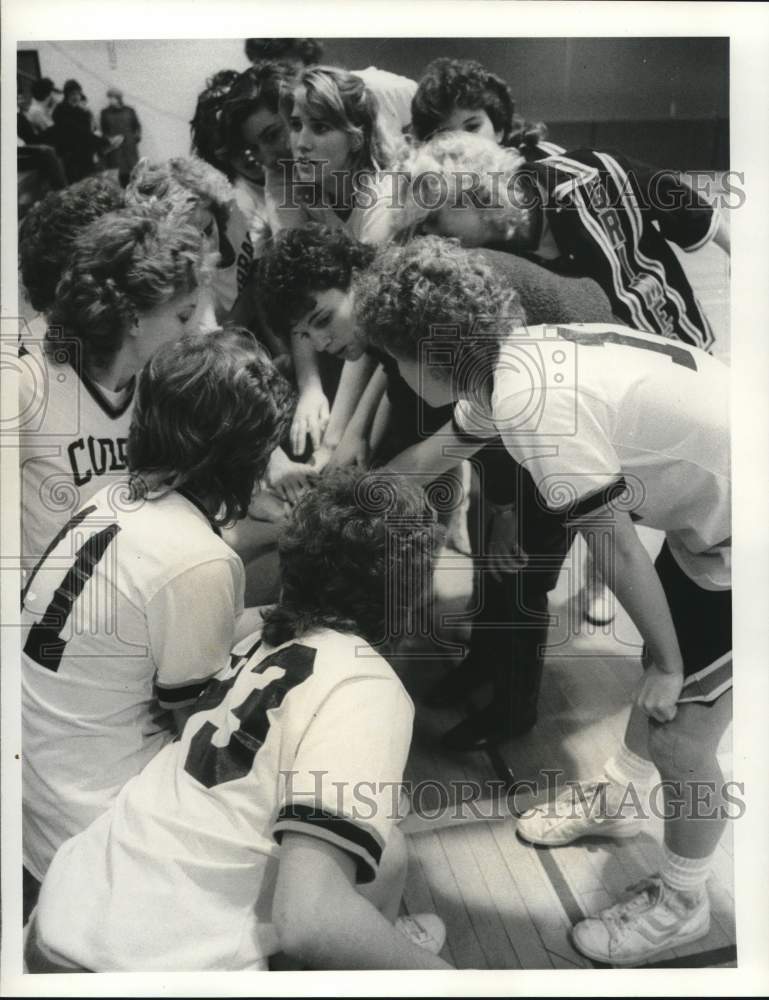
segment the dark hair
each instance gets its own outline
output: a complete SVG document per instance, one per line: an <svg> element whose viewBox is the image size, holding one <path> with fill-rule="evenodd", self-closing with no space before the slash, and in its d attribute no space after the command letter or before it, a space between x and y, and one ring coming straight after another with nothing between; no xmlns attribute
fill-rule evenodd
<svg viewBox="0 0 769 1000"><path fill-rule="evenodd" d="M227 157L235 157L243 151L244 144L241 129L246 118L263 107L276 115L279 111L279 104L282 87L291 83L295 75L291 68L274 61L257 63L239 75L232 85L222 106L221 119L221 134Z"/></svg>
<svg viewBox="0 0 769 1000"><path fill-rule="evenodd" d="M477 379L486 375L498 354L499 338L511 324L520 325L526 320L517 291L503 285L481 254L461 247L457 241L434 236L417 237L404 246L389 245L379 249L371 265L356 281L355 313L360 332L374 346L410 360L420 360L420 345L430 338L447 337L447 347L453 347L452 366L446 366L446 379L456 376L458 389L478 389Z"/></svg>
<svg viewBox="0 0 769 1000"><path fill-rule="evenodd" d="M249 331L231 326L211 333L187 335L158 349L139 375L127 451L134 495L140 497L159 486L183 487L199 498L212 501L219 510L214 523L224 524L246 516L255 484L263 476L270 456L288 423L293 393Z"/></svg>
<svg viewBox="0 0 769 1000"><path fill-rule="evenodd" d="M100 176L93 176L77 182L61 190L49 193L29 210L20 228L19 252L22 281L31 304L38 311L47 312L52 305L56 288L71 254L73 242L79 233L96 219L123 206L124 196L121 187Z"/></svg>
<svg viewBox="0 0 769 1000"><path fill-rule="evenodd" d="M547 134L547 129L543 122L530 123L515 114L515 104L507 83L500 77L488 71L479 62L441 57L429 64L422 77L412 101L412 131L419 141L427 141L456 107L486 111L495 131L503 133L499 145L518 149L525 155L530 154Z"/></svg>
<svg viewBox="0 0 769 1000"><path fill-rule="evenodd" d="M354 272L366 268L375 255L375 248L357 240L341 228L330 228L317 223L312 223L301 229L290 229L279 232L259 262L257 284L259 300L271 325L280 332L288 333L293 322L312 307L314 293L336 288L346 291L351 285Z"/></svg>
<svg viewBox="0 0 769 1000"><path fill-rule="evenodd" d="M503 143L512 131L515 106L508 86L501 78L489 72L477 61L453 59L442 57L429 64L420 80L412 102L412 127L414 134L420 142L430 138L457 106L474 110L481 109L487 112L495 131L503 132Z"/></svg>
<svg viewBox="0 0 769 1000"><path fill-rule="evenodd" d="M44 101L54 92L55 88L53 81L49 78L42 78L34 81L31 86L31 97L38 101Z"/></svg>
<svg viewBox="0 0 769 1000"><path fill-rule="evenodd" d="M380 472L364 472L348 468L326 473L301 497L279 539L281 596L278 604L265 614L264 640L275 646L321 627L359 635L371 643L385 639L387 629L398 632L404 616L425 599L432 574L432 557L440 541L440 531L422 490L408 478Z"/></svg>
<svg viewBox="0 0 769 1000"><path fill-rule="evenodd" d="M268 39L246 38L244 47L246 56L250 61L269 60L279 61L284 60L301 61L304 66L315 64L321 60L323 53L323 44L316 39L266 38Z"/></svg>
<svg viewBox="0 0 769 1000"><path fill-rule="evenodd" d="M200 158L232 179L234 173L224 154L224 138L222 124L222 112L225 101L232 86L241 74L234 70L220 70L206 81L206 88L198 95L195 113L190 123L191 137L191 151Z"/></svg>
<svg viewBox="0 0 769 1000"><path fill-rule="evenodd" d="M134 206L102 216L82 231L74 241L68 266L58 286L49 318L49 331L61 326L69 339L79 343L84 361L102 365L120 349L126 331L140 315L197 286L200 273L207 267L205 239L195 227L182 223L174 216L161 218L149 207ZM61 342L53 335L46 341L52 350L61 351Z"/></svg>

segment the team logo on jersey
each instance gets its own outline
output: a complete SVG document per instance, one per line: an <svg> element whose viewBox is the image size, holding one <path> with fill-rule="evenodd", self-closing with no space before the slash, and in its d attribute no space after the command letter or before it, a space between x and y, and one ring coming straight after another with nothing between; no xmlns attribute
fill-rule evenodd
<svg viewBox="0 0 769 1000"><path fill-rule="evenodd" d="M94 476L99 476L109 473L127 470L127 438L89 437L81 437L70 443L67 452L75 484L79 486L86 485Z"/></svg>

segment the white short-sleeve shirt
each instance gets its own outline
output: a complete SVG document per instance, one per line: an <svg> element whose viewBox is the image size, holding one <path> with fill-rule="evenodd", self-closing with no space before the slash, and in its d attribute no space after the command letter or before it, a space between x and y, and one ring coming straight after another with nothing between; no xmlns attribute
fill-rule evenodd
<svg viewBox="0 0 769 1000"><path fill-rule="evenodd" d="M227 665L236 621L243 609L244 572L241 560L214 531L207 517L192 501L174 491L156 499L131 504L125 491L107 487L94 496L61 533L29 579L23 597L22 620L23 792L25 865L41 879L60 843L83 829L107 808L121 787L176 735L169 710L191 704L213 674Z"/></svg>
<svg viewBox="0 0 769 1000"><path fill-rule="evenodd" d="M43 886L36 914L41 940L57 954L94 971L166 970L171 971L261 969L279 946L270 912L283 835L288 831L322 839L354 857L359 883L372 880L398 812L399 793L411 737L414 706L388 663L360 638L324 629L271 648L252 635L235 649L230 667L212 682L179 740L163 749L121 792L111 810L59 850Z"/></svg>
<svg viewBox="0 0 769 1000"><path fill-rule="evenodd" d="M496 366L490 406L478 398L460 400L454 413L459 430L480 437L500 436L511 455L529 471L547 508L577 516L614 499L639 522L665 531L675 558L689 577L705 589L724 589L730 586L731 529L729 411L729 368L702 350L647 333L608 324L575 324L559 327L538 326L514 331L502 346Z"/></svg>

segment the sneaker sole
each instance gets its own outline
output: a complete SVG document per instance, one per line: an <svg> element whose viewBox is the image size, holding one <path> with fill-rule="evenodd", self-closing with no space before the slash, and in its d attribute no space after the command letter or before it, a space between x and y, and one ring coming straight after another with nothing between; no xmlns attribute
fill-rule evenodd
<svg viewBox="0 0 769 1000"><path fill-rule="evenodd" d="M658 946L645 953L643 957L632 959L611 959L594 951L579 946L576 941L572 929L571 938L573 946L581 954L593 960L616 967L632 967L641 965L672 948L676 948L694 942L707 935L710 929L710 921L709 917L704 929L696 931L677 939Z"/></svg>
<svg viewBox="0 0 769 1000"><path fill-rule="evenodd" d="M602 837L607 837L611 839L629 839L637 836L642 831L639 823L631 827L623 826L612 832L606 830L605 828L583 832L567 838L538 837L526 835L517 825L516 832L520 838L530 843L549 847L566 846L584 838L593 836Z"/></svg>

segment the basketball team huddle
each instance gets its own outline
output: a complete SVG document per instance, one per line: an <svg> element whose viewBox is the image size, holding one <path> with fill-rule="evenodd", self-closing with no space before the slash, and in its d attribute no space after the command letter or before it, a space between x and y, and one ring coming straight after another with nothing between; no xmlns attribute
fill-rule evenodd
<svg viewBox="0 0 769 1000"><path fill-rule="evenodd" d="M575 808L571 792L511 819L524 842L555 848L587 836L630 837L643 822L619 808L631 784L641 796L661 780L666 807L662 867L610 906L572 927L574 948L592 961L633 967L709 933L708 873L726 821L717 749L731 719L731 535L728 366L715 355L719 343L670 243L692 253L712 240L728 255L729 229L718 207L675 174L602 149L563 150L518 116L506 82L473 60L436 59L416 82L371 66L358 72L325 65L313 39L247 39L248 70L218 72L197 99L190 157L136 165L125 189L98 175L49 194L26 214L20 233L20 276L35 317L22 331L19 349L20 462L22 495L22 770L26 969L31 972L446 968L442 915L401 912L407 864L402 787L415 708L394 667L403 626L431 600L431 571L440 548L451 545L491 565L464 659L424 698L429 706L461 704L488 681L492 699L442 736L444 747L461 754L524 734L536 726L549 593L578 534L590 557L584 609L599 621L609 591L628 613L643 642L643 671L623 740L583 795L604 789L602 811ZM483 538L469 542L466 502L438 512L430 500L436 481L465 492L471 466L480 485ZM695 785L714 787L711 818L694 817ZM635 525L664 531L663 549L653 561ZM278 578L267 580L264 555L278 549Z"/></svg>

